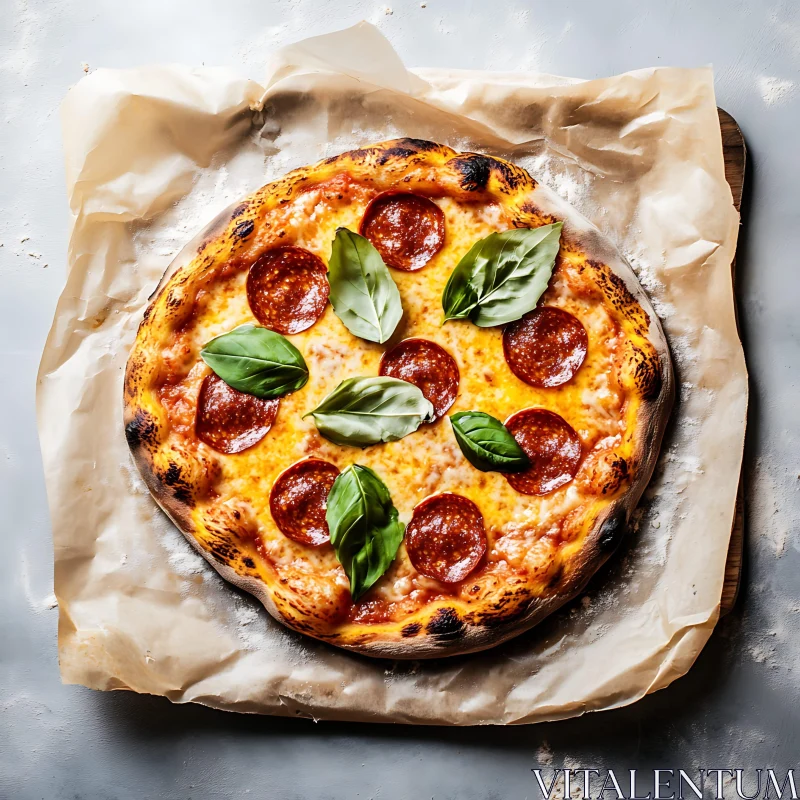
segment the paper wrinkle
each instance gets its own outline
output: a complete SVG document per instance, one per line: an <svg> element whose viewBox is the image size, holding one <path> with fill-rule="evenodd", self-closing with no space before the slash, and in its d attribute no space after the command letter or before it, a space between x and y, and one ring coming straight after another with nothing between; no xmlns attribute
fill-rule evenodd
<svg viewBox="0 0 800 800"><path fill-rule="evenodd" d="M747 382L734 316L730 271L739 224L726 186L711 70L654 68L591 82L539 74L407 69L375 27L365 25L304 41L277 53L261 86L225 70L174 66L95 71L71 90L62 108L68 192L73 221L67 280L43 354L37 388L38 421L53 528L62 680L101 689L124 688L246 712L434 724L516 723L555 719L626 705L687 672L716 624L742 450ZM664 323L675 361L680 397L655 474L634 517L631 535L585 594L532 631L485 653L437 661L394 663L363 658L308 639L274 622L254 599L233 590L202 560L152 501L130 458L122 427L122 375L141 315L165 270L192 257L187 242L224 209L287 170L344 150L401 135L438 140L459 149L492 152L518 162L612 239L633 265Z"/></svg>

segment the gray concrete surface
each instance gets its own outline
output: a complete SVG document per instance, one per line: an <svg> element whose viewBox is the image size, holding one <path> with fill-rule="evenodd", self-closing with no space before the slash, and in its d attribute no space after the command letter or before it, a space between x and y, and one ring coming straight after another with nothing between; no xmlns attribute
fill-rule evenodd
<svg viewBox="0 0 800 800"><path fill-rule="evenodd" d="M127 798L437 798L539 798L531 768L547 763L620 768L795 767L800 741L800 549L798 479L800 295L800 4L787 0L570 0L563 3L448 0L366 2L362 0L140 0L134 3L50 0L0 0L0 349L3 379L0 387L0 796L3 800ZM237 716L126 693L103 694L59 684L50 532L35 425L34 384L38 360L63 280L67 241L67 216L57 107L67 88L82 76L82 65L120 67L165 61L233 65L259 79L264 53L273 46L351 24L363 18L376 22L410 65L500 69L530 68L591 78L649 65L715 65L719 103L740 121L751 154L738 292L753 393L745 464L748 496L747 565L738 609L721 624L691 672L672 687L626 709L550 725L490 730L351 725Z"/></svg>

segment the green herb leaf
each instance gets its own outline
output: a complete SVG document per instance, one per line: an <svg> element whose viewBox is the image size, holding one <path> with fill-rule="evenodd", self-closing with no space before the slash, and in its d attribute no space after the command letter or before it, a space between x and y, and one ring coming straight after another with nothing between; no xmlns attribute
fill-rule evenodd
<svg viewBox="0 0 800 800"><path fill-rule="evenodd" d="M398 519L398 512L393 504L387 487L370 468L353 463L338 475L327 498L326 518L330 532L330 539L337 558L342 565L350 581L350 590L353 600L357 600L384 574L394 559L404 534L404 526Z"/></svg>
<svg viewBox="0 0 800 800"><path fill-rule="evenodd" d="M486 413L473 411L455 413L450 419L455 436L462 452L472 465L482 471L491 471L508 472L524 469L529 465L529 459L503 423Z"/></svg>
<svg viewBox="0 0 800 800"><path fill-rule="evenodd" d="M389 377L358 377L345 380L312 411L304 416L312 415L319 431L324 437L337 444L364 447L381 442L395 441L416 430L422 422L434 421L435 415L434 408L417 387L405 381Z"/></svg>
<svg viewBox="0 0 800 800"><path fill-rule="evenodd" d="M336 233L328 266L328 278L330 286L330 300L337 316L353 335L377 343L385 343L394 332L403 314L399 291L379 253L369 240L344 228L339 228Z"/></svg>
<svg viewBox="0 0 800 800"><path fill-rule="evenodd" d="M235 389L263 399L275 398L298 389L305 385L309 375L308 368L299 350L281 335L266 328L245 324L210 341L200 353L203 360L223 381Z"/></svg>
<svg viewBox="0 0 800 800"><path fill-rule="evenodd" d="M475 243L454 269L443 292L442 299L445 321L452 319L469 319L481 327L492 327L517 320L535 308L550 279L559 247L562 223L558 222L532 229L518 229L492 234Z"/></svg>

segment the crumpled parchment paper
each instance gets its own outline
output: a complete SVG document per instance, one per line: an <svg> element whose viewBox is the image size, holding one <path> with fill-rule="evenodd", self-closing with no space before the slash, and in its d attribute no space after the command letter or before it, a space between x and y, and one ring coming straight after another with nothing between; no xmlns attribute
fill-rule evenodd
<svg viewBox="0 0 800 800"><path fill-rule="evenodd" d="M377 29L365 25L298 43L276 54L263 86L220 69L165 67L95 71L73 88L62 106L68 192L73 219L67 280L43 355L38 382L38 419L53 529L62 680L99 689L130 689L233 710L326 718L457 724L532 722L623 705L669 684L688 670L716 624L743 443L747 387L745 367L734 319L730 270L739 224L725 179L711 70L652 68L588 83L545 75L426 70L408 71ZM394 664L348 654L289 631L271 619L255 600L230 588L193 550L152 501L129 456L122 425L122 372L148 297L179 250L223 208L290 169L359 145L403 135L432 139L457 148L491 152L517 162L575 206L615 242L633 265L662 317L676 363L680 396L659 464L627 542L581 598L526 635L482 654L436 661Z"/></svg>

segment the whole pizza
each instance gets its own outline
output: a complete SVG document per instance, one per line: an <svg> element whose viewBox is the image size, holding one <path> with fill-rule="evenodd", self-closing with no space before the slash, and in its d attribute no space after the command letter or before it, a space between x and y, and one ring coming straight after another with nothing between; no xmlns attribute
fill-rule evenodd
<svg viewBox="0 0 800 800"><path fill-rule="evenodd" d="M275 618L300 633L371 656L415 659L467 653L493 646L530 628L579 592L616 547L653 470L672 403L673 379L667 346L657 318L629 266L599 231L520 168L504 160L415 139L400 139L348 152L291 173L258 191L210 226L192 258L165 279L144 315L126 370L124 396L125 433L139 470L159 505L225 579L255 595Z"/></svg>

